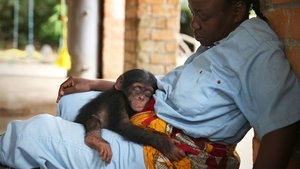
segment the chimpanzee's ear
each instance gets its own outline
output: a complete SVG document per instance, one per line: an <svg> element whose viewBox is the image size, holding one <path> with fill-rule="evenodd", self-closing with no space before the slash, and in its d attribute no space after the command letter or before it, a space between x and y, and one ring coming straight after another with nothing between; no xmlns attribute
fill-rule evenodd
<svg viewBox="0 0 300 169"><path fill-rule="evenodd" d="M124 77L123 76L119 76L117 79L117 80L114 85L114 88L117 90L121 91L122 90L122 86Z"/></svg>

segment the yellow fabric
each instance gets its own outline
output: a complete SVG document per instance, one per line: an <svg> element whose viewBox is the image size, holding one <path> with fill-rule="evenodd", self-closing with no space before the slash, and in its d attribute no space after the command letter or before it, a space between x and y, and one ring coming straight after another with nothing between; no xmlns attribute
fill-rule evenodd
<svg viewBox="0 0 300 169"><path fill-rule="evenodd" d="M168 168L166 169L177 168L182 168L187 169L191 168L190 162L191 161L186 158L176 162L172 162L157 150L150 146L144 146L144 154L145 164L147 169L161 169ZM154 112L151 111L147 112L139 113L130 118L132 123L141 127L147 128L150 130L155 130L162 133L168 135L166 136L170 136L171 132L171 128L168 129L167 124L166 122L159 118L155 118L146 126L142 123L146 120L153 117L154 116L156 116Z"/></svg>
<svg viewBox="0 0 300 169"><path fill-rule="evenodd" d="M179 161L171 161L162 154L157 150L150 146L144 146L144 156L145 164L147 169L198 169L217 168L221 168L217 166L225 159L221 157L214 156L210 154L213 148L212 145L206 147L206 150L200 150L199 148L189 137L182 133L176 134L175 139L179 140L180 142L189 145L193 149L200 152L198 155L194 155L188 154L186 157ZM131 117L131 122L136 125L153 131L154 130L166 135L170 137L172 130L172 126L167 123L161 119L156 117L155 112L151 111L139 113ZM233 150L227 154L229 154L226 160L226 166L224 169L239 169L240 160L238 154ZM208 167L207 161L211 162L212 159L215 160L213 164Z"/></svg>
<svg viewBox="0 0 300 169"><path fill-rule="evenodd" d="M61 49L60 50L56 61L56 65L64 68L68 70L72 69L71 68L71 56L69 55L67 41L67 17L63 15L63 21L62 36L62 40L63 40Z"/></svg>
<svg viewBox="0 0 300 169"><path fill-rule="evenodd" d="M66 46L64 44L62 48L61 48L56 61L56 65L60 67L62 67L68 70L70 70L71 66L71 58L68 52L68 50Z"/></svg>

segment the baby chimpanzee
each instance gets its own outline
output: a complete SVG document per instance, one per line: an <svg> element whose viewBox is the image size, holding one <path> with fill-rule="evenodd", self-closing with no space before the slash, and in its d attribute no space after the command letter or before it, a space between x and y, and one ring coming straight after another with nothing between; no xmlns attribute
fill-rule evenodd
<svg viewBox="0 0 300 169"><path fill-rule="evenodd" d="M144 70L138 69L134 69L126 72L118 78L113 88L103 92L81 108L78 116L76 117L75 122L83 124L85 128L86 132L85 140L86 144L92 148L97 150L104 161L110 162L112 154L110 146L101 136L101 128L106 128L116 132L128 139L139 144L148 145L157 149L171 160L182 158L184 153L175 145L176 141L167 137L157 132L148 131L131 123L129 118L134 114L143 110L152 96L156 88L156 79L154 75Z"/></svg>

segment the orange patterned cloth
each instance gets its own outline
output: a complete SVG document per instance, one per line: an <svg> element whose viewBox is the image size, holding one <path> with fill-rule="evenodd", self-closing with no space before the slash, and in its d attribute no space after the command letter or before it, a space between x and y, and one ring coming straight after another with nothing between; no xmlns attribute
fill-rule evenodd
<svg viewBox="0 0 300 169"><path fill-rule="evenodd" d="M155 130L156 131L178 140L182 143L181 148L186 152L187 156L179 161L171 161L167 158L161 153L157 150L150 146L144 146L144 154L145 164L147 169L239 169L240 160L238 155L235 151L235 145L228 146L210 142L207 140L203 141L203 139L195 139L188 136L181 132L175 132L172 126L156 116L155 112L151 111L147 111L145 112L139 113L131 117L131 121L136 125L141 127L146 128L151 131Z"/></svg>

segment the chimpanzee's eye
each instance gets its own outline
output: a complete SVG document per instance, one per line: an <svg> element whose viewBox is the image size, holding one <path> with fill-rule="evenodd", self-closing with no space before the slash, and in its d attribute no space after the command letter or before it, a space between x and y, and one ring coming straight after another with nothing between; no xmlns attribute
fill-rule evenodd
<svg viewBox="0 0 300 169"><path fill-rule="evenodd" d="M152 96L153 93L154 92L146 88L144 88L140 86L135 86L132 90L133 95L138 95L143 94L145 96L149 98Z"/></svg>
<svg viewBox="0 0 300 169"><path fill-rule="evenodd" d="M134 95L135 94L141 94L143 90L142 89L140 86L137 86L133 88Z"/></svg>
<svg viewBox="0 0 300 169"><path fill-rule="evenodd" d="M151 97L153 93L151 93L153 92L149 90L145 90L144 93L145 96L149 98Z"/></svg>

